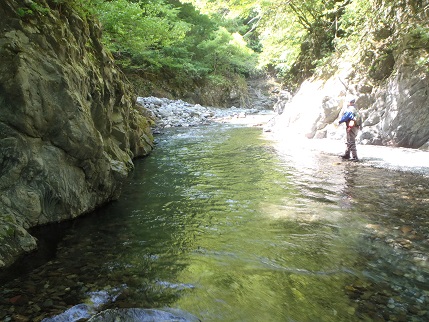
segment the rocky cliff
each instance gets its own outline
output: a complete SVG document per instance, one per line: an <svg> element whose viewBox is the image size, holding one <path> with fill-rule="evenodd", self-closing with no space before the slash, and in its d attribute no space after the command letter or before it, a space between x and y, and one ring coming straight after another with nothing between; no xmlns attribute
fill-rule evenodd
<svg viewBox="0 0 429 322"><path fill-rule="evenodd" d="M340 139L345 136L345 128L336 126L338 118L346 104L347 98L356 97L356 104L363 118L363 129L358 137L358 142L362 144L385 145L401 147L429 149L429 43L428 30L413 30L413 21L402 18L409 29L406 34L403 29L395 33L395 29L383 30L371 30L365 42L354 48L344 48L333 57L330 64L313 77L305 81L290 101L280 100L274 109L284 111L276 120L273 130L285 139L289 135L300 134L309 138L325 138ZM420 18L423 22L429 13L425 11Z"/></svg>
<svg viewBox="0 0 429 322"><path fill-rule="evenodd" d="M118 197L123 182L133 168L132 159L146 154L151 150L153 141L149 122L136 105L132 89L123 75L115 66L113 60L100 43L100 27L65 3L55 1L5 0L0 2L0 145L0 267L8 265L19 255L36 247L36 240L26 231L32 226L74 218Z"/></svg>

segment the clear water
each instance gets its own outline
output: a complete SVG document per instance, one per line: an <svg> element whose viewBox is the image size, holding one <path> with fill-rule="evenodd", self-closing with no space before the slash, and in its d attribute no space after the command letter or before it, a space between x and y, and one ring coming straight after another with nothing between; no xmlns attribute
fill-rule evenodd
<svg viewBox="0 0 429 322"><path fill-rule="evenodd" d="M421 175L375 168L347 162L339 162L337 157L299 148L278 152L270 141L264 140L260 129L223 125L198 128L173 129L158 137L156 149L149 157L136 161L136 169L123 191L121 199L83 218L65 224L46 227L35 232L51 238L40 240L48 245L35 257L30 257L2 275L0 317L5 321L14 321L19 317L34 321L57 316L84 302L87 306L87 317L105 308L175 308L191 313L203 321L428 321L429 263L427 255L429 248L429 180ZM74 321L69 312L68 321Z"/></svg>

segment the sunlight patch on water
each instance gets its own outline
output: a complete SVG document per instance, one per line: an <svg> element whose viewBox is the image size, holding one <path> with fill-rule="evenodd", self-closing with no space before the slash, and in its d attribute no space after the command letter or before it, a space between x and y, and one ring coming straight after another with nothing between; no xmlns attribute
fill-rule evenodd
<svg viewBox="0 0 429 322"><path fill-rule="evenodd" d="M398 171L405 171L418 173L429 177L429 152L415 149L382 146L364 145L357 144L357 149L361 164L364 165ZM274 140L274 146L280 154L291 156L295 159L296 164L310 168L314 166L314 160L310 157L315 152L338 156L344 153L345 147L345 142L341 140L321 139L307 139L300 136L290 136L286 139L282 138L280 140L269 134L264 135L269 139Z"/></svg>
<svg viewBox="0 0 429 322"><path fill-rule="evenodd" d="M147 158L136 161L135 170L120 199L92 214L75 221L57 248L55 259L19 279L8 281L0 292L3 299L15 299L18 293L34 291L29 297L36 306L14 306L14 312L33 317L58 315L73 306L78 310L94 293L103 307L174 307L194 314L204 321L368 321L411 316L416 321L427 321L429 297L427 286L429 281L427 204L429 199L429 182L420 176L379 169L367 163L340 162L333 151L343 149L343 144L330 145L324 141L292 141L281 149L262 139L260 130L227 126L192 129L174 129L158 138L157 148ZM68 302L50 307L42 306L46 299L64 298ZM8 303L1 307L9 312Z"/></svg>
<svg viewBox="0 0 429 322"><path fill-rule="evenodd" d="M274 220L283 219L294 220L304 222L314 222L323 221L336 222L344 220L348 215L342 211L326 206L321 203L315 204L308 202L302 205L295 204L295 202L288 199L284 199L284 203L281 205L275 205L267 203L261 203L260 207L263 209L263 215Z"/></svg>

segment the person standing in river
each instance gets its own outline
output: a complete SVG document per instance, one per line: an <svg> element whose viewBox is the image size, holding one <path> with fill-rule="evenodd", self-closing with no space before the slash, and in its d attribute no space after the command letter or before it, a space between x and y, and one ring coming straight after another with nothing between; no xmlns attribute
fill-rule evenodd
<svg viewBox="0 0 429 322"><path fill-rule="evenodd" d="M347 107L343 114L341 120L340 118L339 124L346 123L346 130L347 144L346 142L347 147L345 153L341 157L348 160L353 161L358 161L357 150L355 141L360 127L360 119L357 110L355 106L355 99L351 99L348 103Z"/></svg>

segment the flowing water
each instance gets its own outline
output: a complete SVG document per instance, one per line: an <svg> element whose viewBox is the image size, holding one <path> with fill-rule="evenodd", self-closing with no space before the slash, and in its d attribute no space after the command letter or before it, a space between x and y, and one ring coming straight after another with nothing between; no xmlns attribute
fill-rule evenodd
<svg viewBox="0 0 429 322"><path fill-rule="evenodd" d="M337 157L301 147L278 151L273 143L264 139L260 129L227 125L217 125L198 128L172 129L157 138L157 147L150 156L136 161L136 167L119 200L83 218L59 225L52 225L36 230L42 244L40 252L16 265L1 276L0 320L10 321L78 321L106 308L172 308L187 312L204 321L427 321L429 317L429 218L429 179L423 175L377 168L348 162L339 162Z"/></svg>

